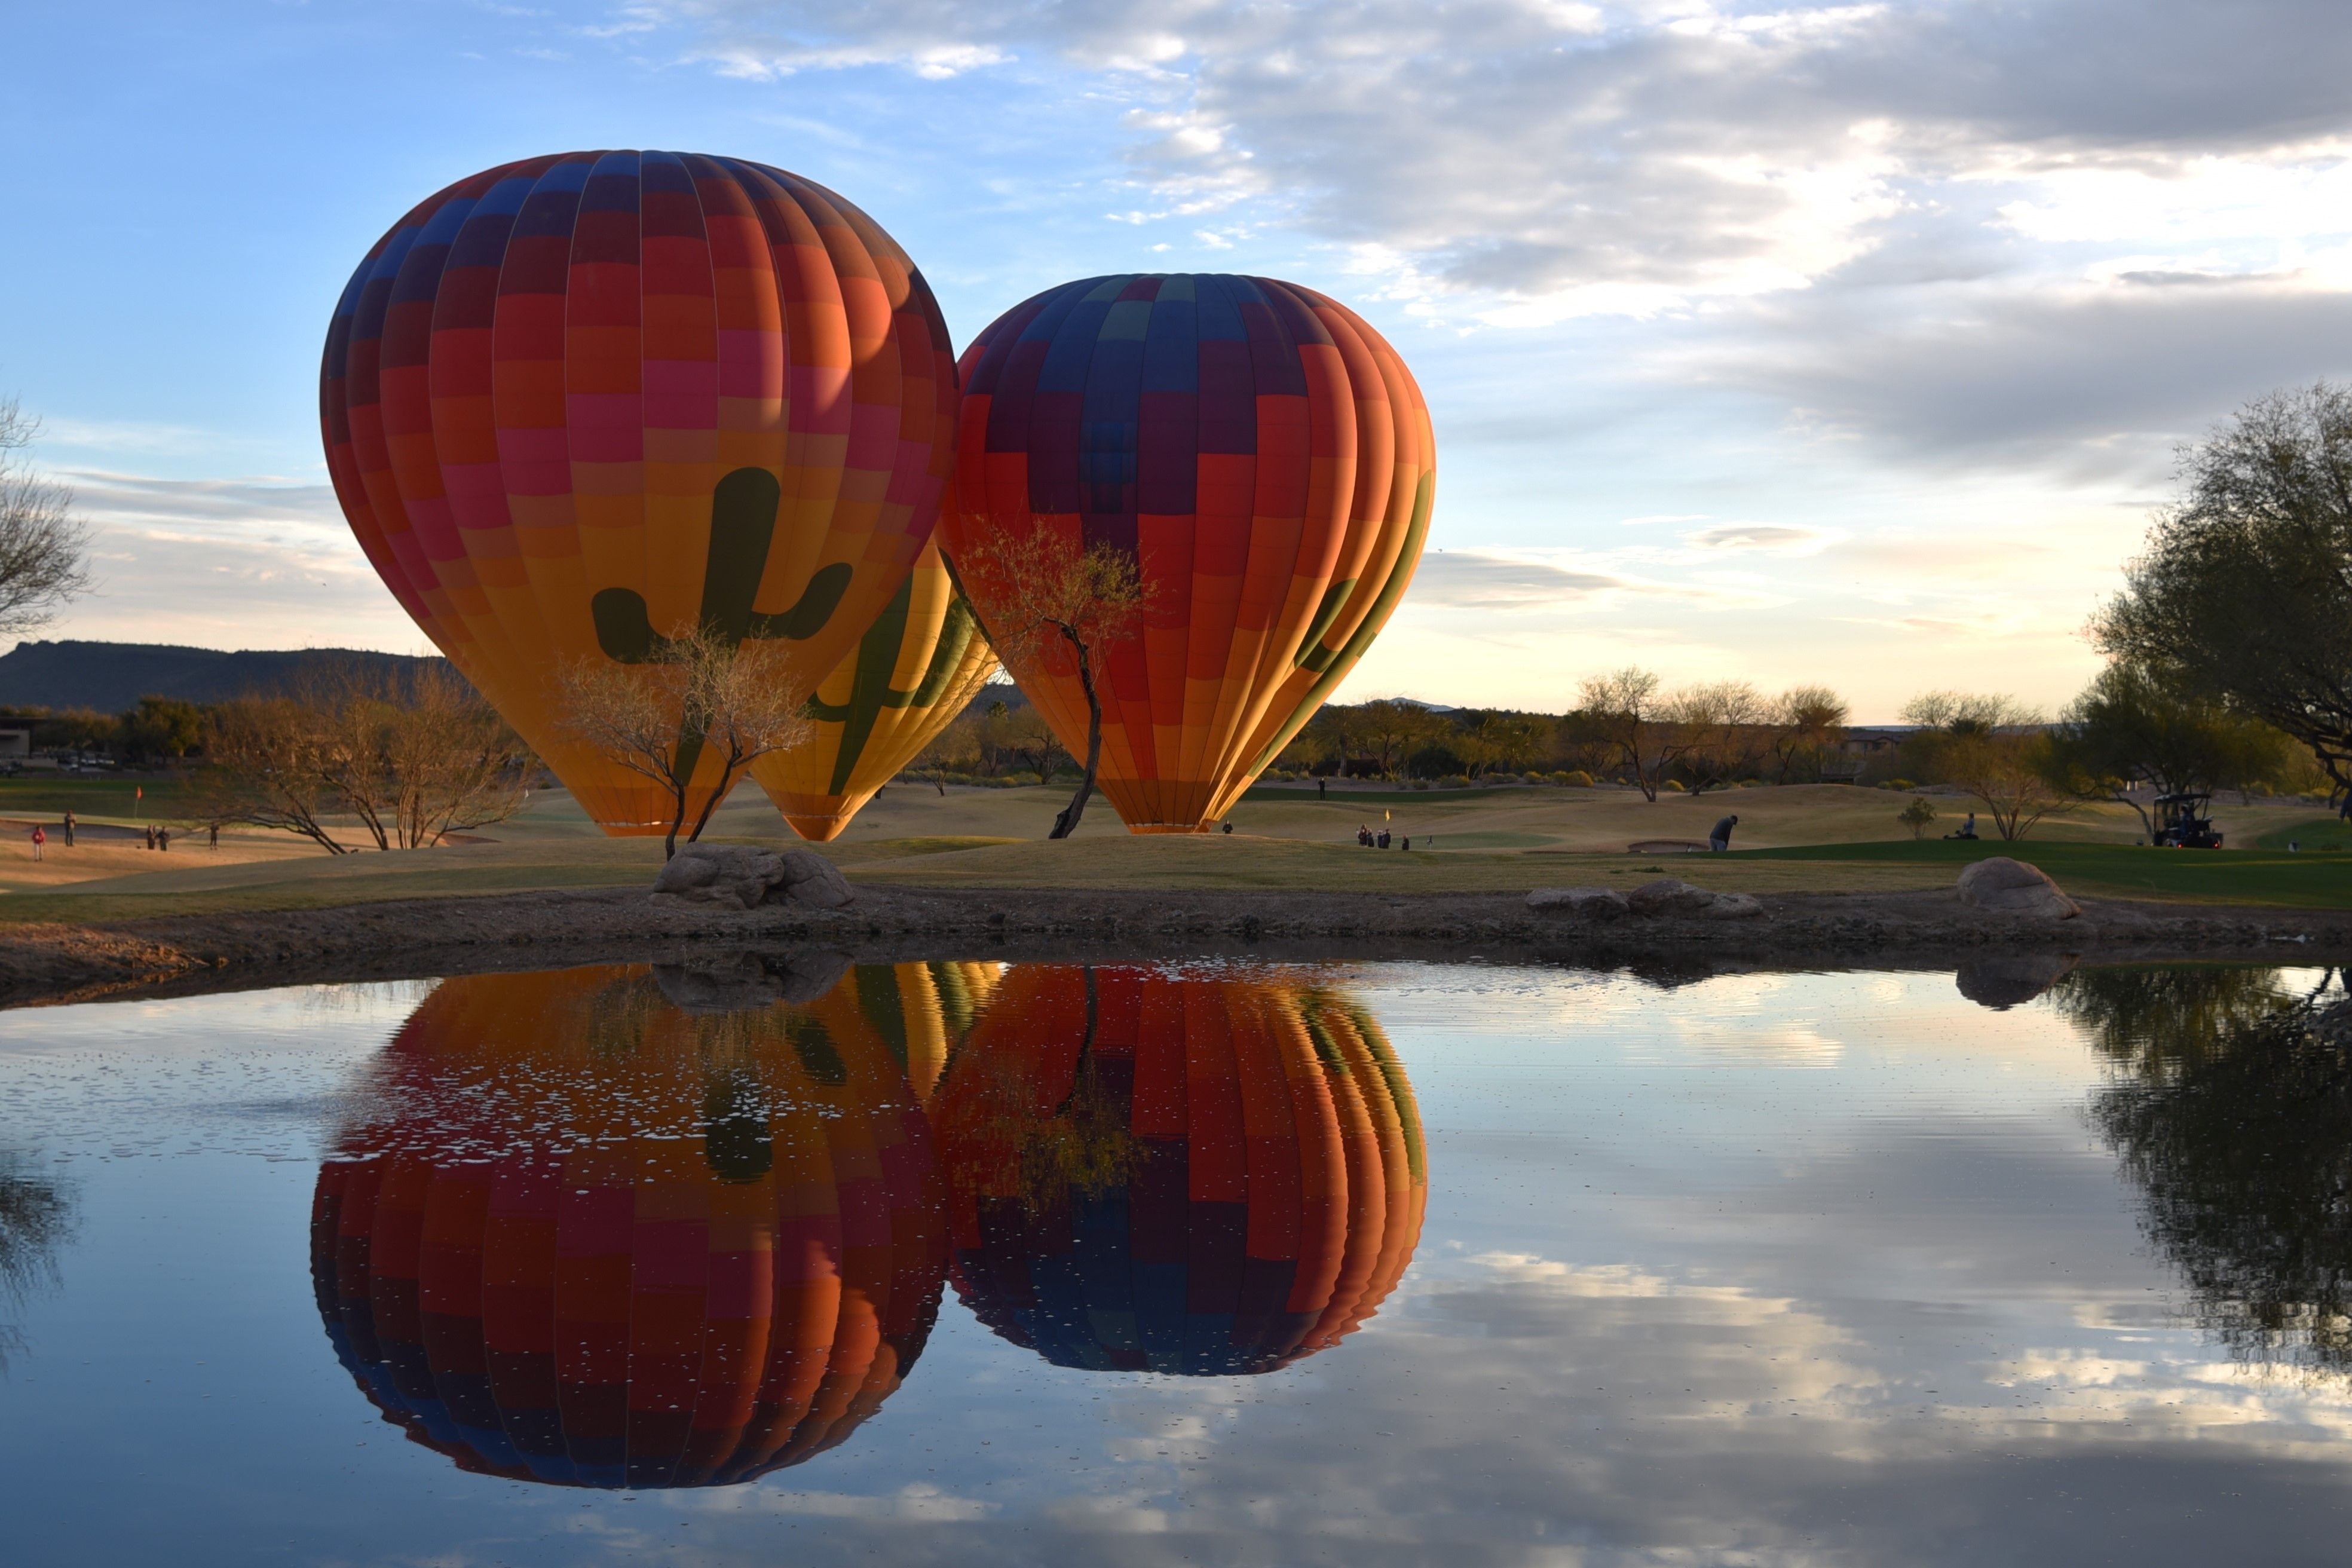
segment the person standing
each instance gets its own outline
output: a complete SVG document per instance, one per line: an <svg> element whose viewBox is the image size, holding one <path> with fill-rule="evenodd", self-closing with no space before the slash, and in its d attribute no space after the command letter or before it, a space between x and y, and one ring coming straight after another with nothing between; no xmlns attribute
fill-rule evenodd
<svg viewBox="0 0 2352 1568"><path fill-rule="evenodd" d="M40 825L36 824L29 834L33 858L37 863L44 858L44 849L47 840L45 830Z"/></svg>
<svg viewBox="0 0 2352 1568"><path fill-rule="evenodd" d="M151 825L143 829L143 848L151 852L155 849L155 830Z"/></svg>
<svg viewBox="0 0 2352 1568"><path fill-rule="evenodd" d="M1377 837L1377 847L1384 849L1391 847L1391 830L1384 826L1379 833Z"/></svg>
<svg viewBox="0 0 2352 1568"><path fill-rule="evenodd" d="M1716 823L1710 832L1708 846L1711 852L1725 852L1728 850L1732 831L1740 819L1735 815L1728 815Z"/></svg>
<svg viewBox="0 0 2352 1568"><path fill-rule="evenodd" d="M218 843L219 825L217 821L210 824L208 827L209 840L209 849L217 851Z"/></svg>
<svg viewBox="0 0 2352 1568"><path fill-rule="evenodd" d="M64 847L74 847L77 820L73 811L69 807L63 813L62 826Z"/></svg>
<svg viewBox="0 0 2352 1568"><path fill-rule="evenodd" d="M1320 777L1317 779L1318 800L1328 799L1328 779Z"/></svg>
<svg viewBox="0 0 2352 1568"><path fill-rule="evenodd" d="M156 847L159 851L168 851L170 841L170 833L167 826L159 827L156 831Z"/></svg>

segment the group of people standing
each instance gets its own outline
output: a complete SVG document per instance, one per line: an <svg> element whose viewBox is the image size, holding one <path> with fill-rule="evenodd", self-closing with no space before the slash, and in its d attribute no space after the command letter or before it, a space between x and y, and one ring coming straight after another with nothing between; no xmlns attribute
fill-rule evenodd
<svg viewBox="0 0 2352 1568"><path fill-rule="evenodd" d="M1360 825L1357 839L1360 846L1385 849L1392 847L1391 831L1385 826L1375 833L1368 825ZM1412 839L1408 836L1401 840L1399 846L1402 850L1409 851L1412 847Z"/></svg>
<svg viewBox="0 0 2352 1568"><path fill-rule="evenodd" d="M152 851L169 852L172 836L168 826L148 826L143 828L143 848ZM43 860L49 837L46 826L36 823L31 829L29 836L32 858L36 861ZM78 820L73 811L69 809L63 813L59 827L63 847L71 847L75 846ZM213 847L217 847L218 829L215 826L212 831Z"/></svg>

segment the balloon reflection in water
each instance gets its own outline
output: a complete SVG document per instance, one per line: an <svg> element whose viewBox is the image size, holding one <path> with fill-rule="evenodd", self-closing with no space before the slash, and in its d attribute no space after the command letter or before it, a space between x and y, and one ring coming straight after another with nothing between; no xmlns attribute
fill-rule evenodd
<svg viewBox="0 0 2352 1568"><path fill-rule="evenodd" d="M941 978L960 985L957 970L904 964L852 972L808 1005L776 1005L757 984L629 966L450 979L425 998L376 1064L372 1092L320 1172L311 1228L314 1288L337 1353L386 1417L465 1468L520 1479L593 1487L677 1487L739 1483L839 1443L900 1384L935 1321L948 1258L943 1194L907 1064L943 1061Z"/></svg>
<svg viewBox="0 0 2352 1568"><path fill-rule="evenodd" d="M1216 977L1133 968L1013 965L955 1060L931 1107L953 1212L957 1294L993 1331L1064 1366L1196 1374L1261 1373L1330 1346L1369 1318L1402 1276L1419 1236L1427 1193L1421 1130L1410 1085L1378 1025L1347 994L1290 972Z"/></svg>

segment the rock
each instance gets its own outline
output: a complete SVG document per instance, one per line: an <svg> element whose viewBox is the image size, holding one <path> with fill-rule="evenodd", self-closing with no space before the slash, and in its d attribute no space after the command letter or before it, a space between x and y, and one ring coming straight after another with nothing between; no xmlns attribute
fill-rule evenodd
<svg viewBox="0 0 2352 1568"><path fill-rule="evenodd" d="M793 901L819 909L839 909L854 901L856 894L841 870L824 856L807 848L795 848L782 852L784 890Z"/></svg>
<svg viewBox="0 0 2352 1568"><path fill-rule="evenodd" d="M1704 914L1711 908L1717 895L1675 879L1662 879L1637 887L1625 896L1632 913L1646 917Z"/></svg>
<svg viewBox="0 0 2352 1568"><path fill-rule="evenodd" d="M2006 857L1993 857L1974 863L1962 871L1957 885L1962 903L1986 912L2050 919L2071 919L2081 915L2081 908L2057 887L2053 880L2037 868Z"/></svg>
<svg viewBox="0 0 2352 1568"><path fill-rule="evenodd" d="M679 847L657 875L653 894L698 902L729 903L746 910L758 907L784 879L782 857L772 851L751 847L690 844Z"/></svg>
<svg viewBox="0 0 2352 1568"><path fill-rule="evenodd" d="M1711 895L1712 901L1703 912L1709 919L1744 919L1763 918L1767 912L1758 898L1748 894L1718 892Z"/></svg>
<svg viewBox="0 0 2352 1568"><path fill-rule="evenodd" d="M1957 989L1968 999L1991 1010L2003 1010L2031 1001L2043 993L2077 964L2074 955L2032 953L1975 957L1961 963L1956 974Z"/></svg>
<svg viewBox="0 0 2352 1568"><path fill-rule="evenodd" d="M1596 887L1537 889L1527 896L1526 906L1534 912L1585 920L1616 920L1630 912L1626 895L1613 889Z"/></svg>
<svg viewBox="0 0 2352 1568"><path fill-rule="evenodd" d="M804 847L779 852L750 846L689 844L681 847L657 875L653 894L693 901L726 903L747 910L786 900L820 909L836 909L852 902L856 894L843 875L826 858Z"/></svg>

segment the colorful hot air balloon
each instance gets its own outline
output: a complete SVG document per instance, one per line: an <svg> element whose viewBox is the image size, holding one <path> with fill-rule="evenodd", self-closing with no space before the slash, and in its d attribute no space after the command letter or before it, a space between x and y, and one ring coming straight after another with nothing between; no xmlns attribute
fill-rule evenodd
<svg viewBox="0 0 2352 1568"><path fill-rule="evenodd" d="M953 1214L957 1295L994 1331L1060 1365L1193 1374L1260 1373L1330 1346L1369 1317L1400 1280L1418 1239L1428 1190L1416 1105L1400 1064L1370 1016L1340 993L1275 973L1249 978L1188 976L1141 969L1013 965L930 1106Z"/></svg>
<svg viewBox="0 0 2352 1568"><path fill-rule="evenodd" d="M424 1000L378 1062L364 1109L321 1167L314 1204L311 1258L319 1303L340 1357L386 1418L466 1468L525 1480L593 1487L686 1487L740 1482L838 1444L889 1394L914 1364L936 1316L947 1258L944 1204L926 1128L898 1054L866 1020L867 993L891 984L858 972L814 1005L688 1013L665 1000L663 974L614 967L450 979Z"/></svg>
<svg viewBox="0 0 2352 1568"><path fill-rule="evenodd" d="M807 690L848 653L899 590L930 536L952 456L955 385L949 336L928 286L898 246L866 216L823 187L767 165L697 154L618 151L562 153L500 166L456 184L413 209L369 251L336 305L321 368L321 417L330 473L347 518L374 567L417 624L548 762L607 833L658 833L669 821L661 791L566 734L555 677L583 661L662 662L671 633L699 621L726 638L763 643L776 679ZM692 782L698 813L719 772L706 760Z"/></svg>
<svg viewBox="0 0 2352 1568"><path fill-rule="evenodd" d="M1312 290L1268 279L1221 275L1113 276L1073 282L1038 295L999 318L965 351L956 482L942 515L941 542L985 624L1008 586L990 580L983 541L1045 530L1075 549L1106 542L1134 553L1149 597L1140 633L1110 648L1104 688L1104 790L1133 832L1201 832L1224 813L1352 668L1402 597L1423 544L1433 495L1433 439L1424 400L1397 353L1353 311ZM1084 755L1088 715L1072 656L1055 645L1013 662L1013 673L1074 754Z"/></svg>
<svg viewBox="0 0 2352 1568"><path fill-rule="evenodd" d="M754 763L751 773L801 837L821 842L835 839L871 796L910 763L958 715L997 668L995 657L933 544L855 650L820 684L809 705L818 731L811 742Z"/></svg>

